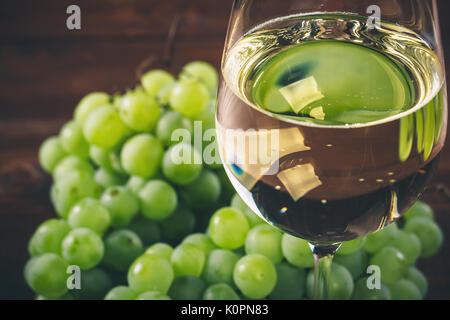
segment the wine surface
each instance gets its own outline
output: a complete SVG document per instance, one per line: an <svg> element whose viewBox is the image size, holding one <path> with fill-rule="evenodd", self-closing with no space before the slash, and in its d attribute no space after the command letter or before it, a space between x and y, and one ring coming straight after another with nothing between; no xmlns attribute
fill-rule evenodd
<svg viewBox="0 0 450 320"><path fill-rule="evenodd" d="M329 243L349 240L380 229L396 219L416 201L435 171L445 138L447 110L445 104L446 99L441 67L435 54L427 44L413 32L400 26L383 23L379 29L369 29L364 18L353 15L332 14L308 16L293 16L272 20L253 29L229 48L223 62L223 79L219 93L216 124L221 155L226 171L236 189L251 208L266 220L289 233L317 243Z"/></svg>
<svg viewBox="0 0 450 320"><path fill-rule="evenodd" d="M326 125L359 125L401 116L405 112L414 112L435 97L442 86L442 70L436 55L423 39L408 29L394 24L383 23L380 28L371 29L366 23L366 18L351 15L331 14L312 16L296 16L272 20L256 28L239 40L229 51L224 60L223 67L223 75L230 88L248 104L276 117Z"/></svg>

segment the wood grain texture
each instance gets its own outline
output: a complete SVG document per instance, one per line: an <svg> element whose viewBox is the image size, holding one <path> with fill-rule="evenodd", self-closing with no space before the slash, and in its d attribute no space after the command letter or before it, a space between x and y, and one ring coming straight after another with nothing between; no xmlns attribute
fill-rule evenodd
<svg viewBox="0 0 450 320"><path fill-rule="evenodd" d="M0 5L0 299L23 299L32 298L32 294L23 281L23 267L28 257L27 242L35 228L44 220L55 216L48 198L50 178L37 167L37 154L40 143L48 136L57 134L63 123L71 118L74 107L83 95L91 91L113 91L128 87L135 80L135 70L139 63L148 56L161 53L172 19L178 12L182 18L175 46L175 54L171 71L176 73L184 63L194 60L206 60L219 67L232 1L182 0L101 0L96 1L88 0L69 1L65 0L1 0ZM450 299L450 203L438 194L426 194L425 199L431 203L446 237L440 254L430 259L420 261L419 266L426 274L430 282L429 299ZM77 3L82 9L82 31L67 31L65 24L67 5ZM450 61L450 20L445 18L450 11L449 1L440 0L439 5L441 18L441 27L448 61ZM435 179L435 183L450 184L450 149L447 145L443 152L439 171Z"/></svg>

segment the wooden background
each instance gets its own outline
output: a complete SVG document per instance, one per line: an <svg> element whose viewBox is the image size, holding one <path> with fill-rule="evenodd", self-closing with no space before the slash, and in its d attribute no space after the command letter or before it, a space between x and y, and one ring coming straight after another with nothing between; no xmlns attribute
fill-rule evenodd
<svg viewBox="0 0 450 320"><path fill-rule="evenodd" d="M172 71L177 72L184 63L194 60L205 60L219 66L232 1L188 0L79 0L75 1L57 0L0 0L0 299L25 299L34 297L23 281L23 267L28 257L27 242L33 231L42 221L55 216L48 198L49 178L39 170L37 163L38 148L43 139L58 132L63 123L71 118L73 109L81 97L91 91L102 91L113 92L119 88L125 88L134 81L136 66L149 55L161 54L172 19L177 13L181 13L181 23L176 42ZM428 299L450 299L450 203L440 195L430 193L424 196L436 211L437 219L446 236L444 245L439 255L420 262L419 267L426 273L430 284ZM447 58L450 63L450 2L438 0L441 19L441 26ZM66 8L71 4L78 4L82 10L82 31L68 31L66 27ZM450 184L450 149L447 145L444 151L439 171L435 179L435 183Z"/></svg>

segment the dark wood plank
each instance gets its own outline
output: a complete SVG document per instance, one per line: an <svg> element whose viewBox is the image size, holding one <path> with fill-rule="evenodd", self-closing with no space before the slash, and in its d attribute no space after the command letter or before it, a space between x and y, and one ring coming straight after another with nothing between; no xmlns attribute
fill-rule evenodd
<svg viewBox="0 0 450 320"><path fill-rule="evenodd" d="M139 63L150 55L160 54L167 35L163 34L156 40L140 41L114 41L100 42L56 44L39 44L33 45L31 55L27 46L5 45L0 47L0 84L2 88L2 94L0 98L0 106L3 120L15 119L19 113L22 118L33 119L51 117L61 117L68 118L76 104L82 96L91 91L106 91L112 93L119 88L124 89L135 81L135 71ZM198 59L205 60L217 65L223 44L223 39L212 38L205 41L199 41L192 38L184 38L180 37L175 46L176 55L172 70L177 72L184 63ZM195 50L183 50L192 46Z"/></svg>
<svg viewBox="0 0 450 320"><path fill-rule="evenodd" d="M173 17L178 13L182 13L182 20L175 48L175 54L171 71L176 73L184 63L194 60L206 60L219 67L228 18L232 1L180 0L161 1L157 0L104 0L100 1L80 0L75 2L82 7L83 30L72 33L65 28L65 8L74 2L66 0L1 0L0 6L0 299L32 298L32 294L23 281L22 269L28 257L27 250L28 239L38 224L54 215L48 197L50 178L37 168L37 151L42 140L51 135L57 134L63 123L71 118L73 109L82 96L91 91L106 91L111 93L116 90L125 88L135 80L135 71L139 63L148 56L161 53ZM429 299L450 299L450 217L450 203L437 193L425 194L425 199L432 205L446 238L440 254L430 259L420 261L419 266L426 274L430 283ZM447 59L450 63L450 20L445 17L450 11L450 2L440 0L441 24ZM435 183L450 184L450 148L445 146Z"/></svg>
<svg viewBox="0 0 450 320"><path fill-rule="evenodd" d="M169 26L174 15L182 12L185 24L181 31L183 35L201 38L209 35L216 36L226 30L228 18L231 7L232 1L182 0L171 0L167 1L155 0L111 0L103 1L81 0L76 1L64 0L57 1L13 0L3 0L0 4L0 40L16 43L26 40L37 41L52 41L56 40L64 42L72 41L81 39L95 41L99 38L120 39L134 37L160 36ZM66 8L72 4L76 4L81 8L82 16L82 30L74 32L66 29Z"/></svg>

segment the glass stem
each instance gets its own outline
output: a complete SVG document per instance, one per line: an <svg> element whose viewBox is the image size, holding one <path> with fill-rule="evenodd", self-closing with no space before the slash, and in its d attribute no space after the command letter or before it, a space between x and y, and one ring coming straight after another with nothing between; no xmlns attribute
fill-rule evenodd
<svg viewBox="0 0 450 320"><path fill-rule="evenodd" d="M328 245L321 245L311 244L311 248L313 252L314 258L314 300L328 300L328 290L329 278L331 270L332 262L334 255L336 251L339 247L340 243L336 244Z"/></svg>

